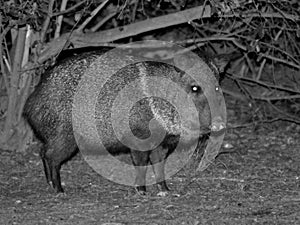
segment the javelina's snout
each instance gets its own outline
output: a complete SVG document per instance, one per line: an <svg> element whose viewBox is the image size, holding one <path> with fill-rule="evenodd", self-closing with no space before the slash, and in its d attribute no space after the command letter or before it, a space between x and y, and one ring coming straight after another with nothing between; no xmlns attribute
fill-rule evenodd
<svg viewBox="0 0 300 225"><path fill-rule="evenodd" d="M214 132L224 132L226 128L226 124L225 123L221 117L217 117L213 118L211 126L211 131Z"/></svg>

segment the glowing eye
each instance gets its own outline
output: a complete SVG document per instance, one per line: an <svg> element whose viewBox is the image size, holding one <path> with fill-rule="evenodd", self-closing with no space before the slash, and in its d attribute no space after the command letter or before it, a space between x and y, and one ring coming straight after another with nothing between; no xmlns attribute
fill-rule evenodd
<svg viewBox="0 0 300 225"><path fill-rule="evenodd" d="M192 92L197 93L201 92L201 87L197 86L192 86L191 88Z"/></svg>
<svg viewBox="0 0 300 225"><path fill-rule="evenodd" d="M217 92L220 90L219 86L216 86L215 89Z"/></svg>

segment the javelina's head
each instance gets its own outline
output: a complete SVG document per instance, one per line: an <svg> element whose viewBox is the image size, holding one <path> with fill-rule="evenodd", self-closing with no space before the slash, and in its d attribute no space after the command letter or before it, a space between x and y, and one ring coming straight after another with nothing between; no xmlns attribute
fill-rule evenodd
<svg viewBox="0 0 300 225"><path fill-rule="evenodd" d="M225 108L224 101L219 81L220 81L220 74L224 72L224 68L227 66L227 61L220 59L201 59L196 60L179 57L180 62L177 62L177 64L184 64L183 67L187 68L180 78L182 83L189 98L191 98L196 107L199 119L200 125L200 134L204 134L210 132L219 132L225 128L225 123L224 112ZM185 128L189 129L193 131L198 129L198 123L192 119L192 116L191 119ZM196 74L193 76L190 75L189 72ZM187 108L186 110L188 111L191 109Z"/></svg>
<svg viewBox="0 0 300 225"><path fill-rule="evenodd" d="M186 57L180 57L175 60L175 67L168 64L151 62L137 65L140 71L147 71L147 76L158 76L162 84L162 88L157 88L157 81L156 86L151 84L148 80L142 84L145 88L146 95L153 96L152 92L158 93L160 91L165 94L160 97L148 97L149 105L156 121L171 135L183 135L186 140L195 139L201 135L213 131L222 131L225 127L225 118L223 118L224 113L225 107L221 90L219 86L219 72L223 69L222 65L219 67L211 61L199 59L194 60Z"/></svg>

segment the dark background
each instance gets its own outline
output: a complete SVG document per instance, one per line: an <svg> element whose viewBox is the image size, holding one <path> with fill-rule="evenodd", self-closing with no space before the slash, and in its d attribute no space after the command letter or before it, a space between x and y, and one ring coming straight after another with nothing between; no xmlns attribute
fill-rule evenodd
<svg viewBox="0 0 300 225"><path fill-rule="evenodd" d="M287 1L271 0L223 0L201 0L197 1L171 0L161 0L145 1L141 0L109 1L102 5L103 1L96 0L42 1L0 1L0 7L0 54L1 58L0 89L0 126L1 130L0 143L0 224L98 224L111 222L123 224L263 224L299 224L300 144L300 12L300 3L296 0ZM87 47L112 46L140 40L158 40L171 41L193 50L199 49L209 56L234 57L221 84L227 104L228 126L222 150L213 165L203 172L196 175L193 162L168 181L173 192L169 197L161 198L155 196L155 186L147 197L137 196L130 188L112 183L97 175L84 161L80 155L63 167L62 178L66 185L67 196L56 196L45 182L41 162L38 156L39 144L21 115L27 96L31 93L45 69L55 64L56 58L60 56L63 49ZM61 8L62 2L66 3L66 8Z"/></svg>

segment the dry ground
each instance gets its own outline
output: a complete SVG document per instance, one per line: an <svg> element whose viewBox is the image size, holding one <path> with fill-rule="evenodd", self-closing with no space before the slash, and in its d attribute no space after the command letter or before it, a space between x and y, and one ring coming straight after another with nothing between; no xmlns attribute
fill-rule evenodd
<svg viewBox="0 0 300 225"><path fill-rule="evenodd" d="M208 169L191 177L193 170L191 166L182 170L168 181L169 186L172 190L170 195L166 197L156 197L157 190L154 185L149 188L149 196L145 197L137 195L131 187L124 186L113 183L95 173L79 155L62 168L62 179L65 185L66 196L57 196L46 184L41 161L38 155L38 146L32 146L24 154L0 150L0 224L149 224L293 224L300 224L300 130L298 125L283 126L279 129L264 127L254 131L251 127L240 129L228 130L226 135L222 152Z"/></svg>

